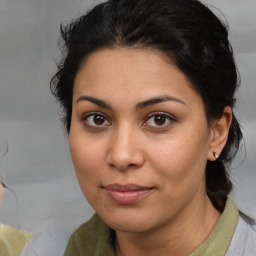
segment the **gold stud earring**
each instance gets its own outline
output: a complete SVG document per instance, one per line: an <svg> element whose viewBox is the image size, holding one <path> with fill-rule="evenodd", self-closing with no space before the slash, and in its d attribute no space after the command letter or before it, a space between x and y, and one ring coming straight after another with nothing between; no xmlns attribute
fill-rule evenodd
<svg viewBox="0 0 256 256"><path fill-rule="evenodd" d="M219 158L219 155L215 152L213 152L214 157L217 159Z"/></svg>

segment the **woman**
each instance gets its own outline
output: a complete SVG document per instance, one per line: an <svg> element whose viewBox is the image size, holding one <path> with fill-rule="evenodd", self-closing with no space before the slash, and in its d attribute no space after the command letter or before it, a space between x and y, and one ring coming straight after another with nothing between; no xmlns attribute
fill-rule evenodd
<svg viewBox="0 0 256 256"><path fill-rule="evenodd" d="M111 0L97 6L80 18L61 30L64 41L64 56L51 83L52 91L63 107L65 124L69 135L70 151L80 186L85 196L96 212L90 221L79 228L71 237L64 256L77 255L218 255L255 255L255 234L251 220L240 215L233 202L228 196L232 188L232 184L228 177L227 168L237 152L242 135L239 125L233 112L235 101L234 95L239 84L236 67L228 37L227 27L205 6L196 0L183 1L179 0Z"/></svg>

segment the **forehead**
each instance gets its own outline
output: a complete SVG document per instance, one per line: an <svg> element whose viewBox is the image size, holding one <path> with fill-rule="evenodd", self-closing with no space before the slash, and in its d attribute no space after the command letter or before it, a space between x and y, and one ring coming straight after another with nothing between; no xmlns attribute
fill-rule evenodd
<svg viewBox="0 0 256 256"><path fill-rule="evenodd" d="M145 49L113 48L109 49L103 49L90 54L83 62L76 76L74 90L74 97L76 98L84 94L95 97L106 98L109 100L114 99L117 95L120 99L123 94L127 100L130 95L133 99L142 100L141 97L148 98L158 95L171 94L171 96L181 97L188 101L192 101L201 97L197 94L186 76L175 64L172 60L160 52L155 50Z"/></svg>

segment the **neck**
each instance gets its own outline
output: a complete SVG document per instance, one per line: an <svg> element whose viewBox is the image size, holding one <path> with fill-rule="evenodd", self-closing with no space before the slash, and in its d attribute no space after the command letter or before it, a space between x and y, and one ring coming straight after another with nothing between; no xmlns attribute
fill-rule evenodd
<svg viewBox="0 0 256 256"><path fill-rule="evenodd" d="M207 197L198 204L198 200L196 205L192 203L187 208L185 212L181 214L169 223L166 224L156 229L140 233L129 233L116 231L116 242L115 246L116 256L125 256L132 255L137 256L152 255L150 256L174 255L185 256L193 252L207 237L210 233L220 217L220 214L212 205L208 197Z"/></svg>

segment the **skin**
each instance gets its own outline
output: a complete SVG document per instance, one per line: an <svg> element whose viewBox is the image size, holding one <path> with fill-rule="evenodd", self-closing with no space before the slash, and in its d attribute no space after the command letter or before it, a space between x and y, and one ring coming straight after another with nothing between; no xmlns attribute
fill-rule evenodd
<svg viewBox="0 0 256 256"><path fill-rule="evenodd" d="M214 161L213 151L220 153L226 142L231 119L231 108L226 108L221 119L212 121L210 127L207 121L201 96L196 93L186 76L182 73L172 61L159 52L145 49L141 50L116 47L97 51L88 56L81 66L77 74L74 85L72 121L69 138L71 155L81 188L88 201L103 220L116 231L115 255L188 255L204 241L218 220L220 214L212 205L206 194L205 179L205 168L207 160ZM131 183L150 188L150 192L140 200L130 204L120 204L112 200L106 192L105 187L110 184L119 184L123 185ZM159 97L166 100L156 103L138 104ZM101 106L97 103L85 97L92 97L104 102ZM102 117L101 123L95 123L95 112ZM163 120L157 125L155 117L156 113Z"/></svg>

